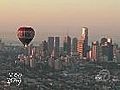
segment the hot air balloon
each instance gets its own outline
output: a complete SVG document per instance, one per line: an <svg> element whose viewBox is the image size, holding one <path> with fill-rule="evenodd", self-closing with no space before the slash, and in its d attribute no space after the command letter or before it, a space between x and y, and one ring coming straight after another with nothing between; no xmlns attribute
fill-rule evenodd
<svg viewBox="0 0 120 90"><path fill-rule="evenodd" d="M19 39L23 44L26 48L27 47L34 37L35 33L36 32L32 29L34 28L28 27L20 27L17 32L17 35Z"/></svg>

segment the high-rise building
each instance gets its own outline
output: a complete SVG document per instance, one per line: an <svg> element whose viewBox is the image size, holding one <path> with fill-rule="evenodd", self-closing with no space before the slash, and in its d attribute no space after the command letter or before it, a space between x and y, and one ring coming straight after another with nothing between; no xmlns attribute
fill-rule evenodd
<svg viewBox="0 0 120 90"><path fill-rule="evenodd" d="M83 27L82 30L82 34L79 41L78 42L77 47L77 51L79 55L83 58L86 57L87 59L88 48L89 50L88 43L88 28L87 27Z"/></svg>
<svg viewBox="0 0 120 90"><path fill-rule="evenodd" d="M77 46L77 51L81 58L82 56L83 58L83 50L84 46L83 48L84 44L83 45L84 41L84 39L83 41L81 36L81 39L78 41Z"/></svg>
<svg viewBox="0 0 120 90"><path fill-rule="evenodd" d="M0 51L4 51L5 47L4 49L5 45L0 38Z"/></svg>
<svg viewBox="0 0 120 90"><path fill-rule="evenodd" d="M48 47L49 57L52 53L54 48L54 37L48 37Z"/></svg>
<svg viewBox="0 0 120 90"><path fill-rule="evenodd" d="M71 37L67 35L64 40L63 47L64 51L64 55L71 55Z"/></svg>
<svg viewBox="0 0 120 90"><path fill-rule="evenodd" d="M48 37L48 48L49 56L53 55L54 57L58 57L59 55L60 41L60 37ZM54 56L53 54L54 51Z"/></svg>
<svg viewBox="0 0 120 90"><path fill-rule="evenodd" d="M120 48L117 48L116 51L115 55L117 62L119 62L120 64Z"/></svg>
<svg viewBox="0 0 120 90"><path fill-rule="evenodd" d="M33 44L30 44L28 47L28 52L27 52L29 56L32 55Z"/></svg>
<svg viewBox="0 0 120 90"><path fill-rule="evenodd" d="M59 54L60 42L60 38L59 37L55 37L54 46L54 51L55 49L54 53L55 51L55 57L58 57L60 53Z"/></svg>
<svg viewBox="0 0 120 90"><path fill-rule="evenodd" d="M29 58L29 64L31 68L34 68L36 66L36 62L35 58L31 55Z"/></svg>
<svg viewBox="0 0 120 90"><path fill-rule="evenodd" d="M92 42L91 54L91 58L93 61L97 61L99 56L99 42L97 41L93 41L95 42Z"/></svg>
<svg viewBox="0 0 120 90"><path fill-rule="evenodd" d="M77 38L73 38L72 41L72 54L77 54L77 45L78 39Z"/></svg>
<svg viewBox="0 0 120 90"><path fill-rule="evenodd" d="M108 61L112 61L113 59L113 50L112 39L110 38L102 38L101 40L100 47L101 45L103 59L107 60Z"/></svg>
<svg viewBox="0 0 120 90"><path fill-rule="evenodd" d="M113 58L114 62L118 62L120 58L118 58L119 54L118 50L119 48L118 49L118 44L114 43L113 46Z"/></svg>
<svg viewBox="0 0 120 90"><path fill-rule="evenodd" d="M42 42L40 46L40 56L43 57L47 57L49 53L48 52L48 44L45 40L43 41Z"/></svg>

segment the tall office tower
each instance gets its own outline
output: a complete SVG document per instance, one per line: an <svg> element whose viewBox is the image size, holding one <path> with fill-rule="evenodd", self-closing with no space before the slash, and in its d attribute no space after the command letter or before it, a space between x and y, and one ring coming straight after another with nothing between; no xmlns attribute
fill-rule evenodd
<svg viewBox="0 0 120 90"><path fill-rule="evenodd" d="M40 46L40 56L45 57L47 57L49 53L48 52L48 44L45 40L43 41L42 42Z"/></svg>
<svg viewBox="0 0 120 90"><path fill-rule="evenodd" d="M92 43L91 54L91 58L93 61L97 61L99 56L99 42L97 41L93 42Z"/></svg>
<svg viewBox="0 0 120 90"><path fill-rule="evenodd" d="M59 57L60 52L59 54L60 41L60 38L59 37L55 37L54 46L54 51L55 49L54 53L55 51L55 57Z"/></svg>
<svg viewBox="0 0 120 90"><path fill-rule="evenodd" d="M71 37L67 35L65 38L63 43L64 55L71 55Z"/></svg>
<svg viewBox="0 0 120 90"><path fill-rule="evenodd" d="M32 54L29 59L29 64L31 68L34 68L36 66L36 62L35 58L32 57Z"/></svg>
<svg viewBox="0 0 120 90"><path fill-rule="evenodd" d="M54 37L48 37L48 47L49 57L52 53L54 48Z"/></svg>
<svg viewBox="0 0 120 90"><path fill-rule="evenodd" d="M87 58L88 48L88 28L87 27L83 27L82 30L82 34L79 41L78 42L77 47L77 51L78 53L82 58L85 57Z"/></svg>
<svg viewBox="0 0 120 90"><path fill-rule="evenodd" d="M77 38L73 38L72 41L72 52L73 56L75 54L77 54L77 45L78 39Z"/></svg>
<svg viewBox="0 0 120 90"><path fill-rule="evenodd" d="M33 44L30 44L28 47L28 54L29 56L32 55Z"/></svg>
<svg viewBox="0 0 120 90"><path fill-rule="evenodd" d="M5 45L0 38L0 51L4 51L5 47Z"/></svg>
<svg viewBox="0 0 120 90"><path fill-rule="evenodd" d="M113 59L113 50L112 39L110 38L102 38L101 40L100 47L101 45L103 59L107 60L108 61L112 61Z"/></svg>
<svg viewBox="0 0 120 90"><path fill-rule="evenodd" d="M114 62L118 62L120 60L116 57L118 57L118 51L117 53L118 49L118 44L114 43L113 46L113 58Z"/></svg>

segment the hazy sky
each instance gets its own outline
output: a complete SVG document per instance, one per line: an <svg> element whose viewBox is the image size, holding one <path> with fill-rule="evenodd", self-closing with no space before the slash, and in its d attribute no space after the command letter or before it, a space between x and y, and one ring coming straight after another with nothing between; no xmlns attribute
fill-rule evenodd
<svg viewBox="0 0 120 90"><path fill-rule="evenodd" d="M106 35L110 37L113 37L116 41L119 37L120 40L119 32L120 34L120 0L0 0L0 37L7 37L7 39L16 40L17 42L16 34L15 36L18 27L27 25L28 26L32 26L35 30L37 34L36 35L35 40L39 39L38 41L47 37L48 36L52 36L52 34L57 35L63 36L67 33L73 36L80 37L81 27L86 26L89 28L89 32L90 40L94 40L99 38L102 36Z"/></svg>

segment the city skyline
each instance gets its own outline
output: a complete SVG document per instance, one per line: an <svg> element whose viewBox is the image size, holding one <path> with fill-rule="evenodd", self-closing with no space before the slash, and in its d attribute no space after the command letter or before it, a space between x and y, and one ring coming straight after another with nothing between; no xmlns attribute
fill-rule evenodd
<svg viewBox="0 0 120 90"><path fill-rule="evenodd" d="M48 37L60 37L60 43L62 46L64 39L64 38L67 34L68 35L72 38L75 38L80 39L80 36L82 32L82 27L79 31L79 33L72 33L68 32L64 33L65 32L60 32L50 33L52 32L48 33L50 32L45 32L41 33L37 32L36 31L35 36L32 42L30 43L33 44L38 45L43 41L48 39ZM11 44L22 45L18 38L16 34L18 33L16 32L4 32L0 33L0 39L3 39L1 40L7 44ZM101 34L96 35L98 34L94 35L90 33L90 30L89 30L88 29L89 33L88 36L89 36L88 40L90 41L88 41L89 45L93 43L92 42L97 40L98 41L102 40L100 39L104 37L107 38L112 38L113 39L113 43L115 43L120 44L119 40L119 36L115 35L117 36L107 34L99 35Z"/></svg>

